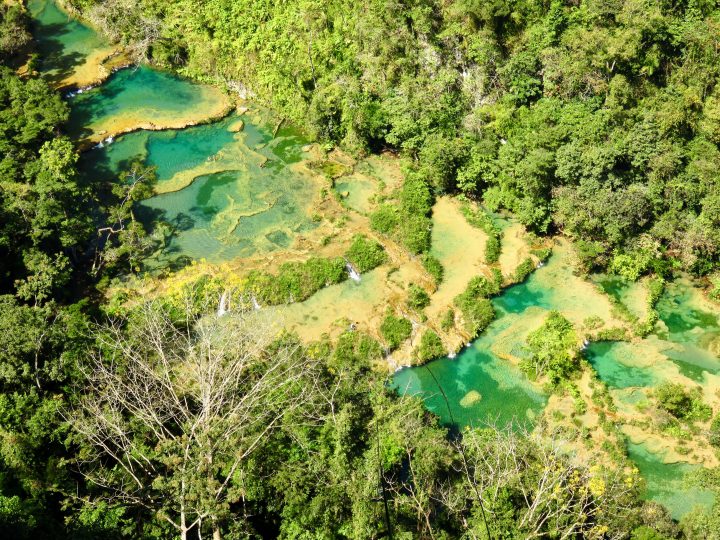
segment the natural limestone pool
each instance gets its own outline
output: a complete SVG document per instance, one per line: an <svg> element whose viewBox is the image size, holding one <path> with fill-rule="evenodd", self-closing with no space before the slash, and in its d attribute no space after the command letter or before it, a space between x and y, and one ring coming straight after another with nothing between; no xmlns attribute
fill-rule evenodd
<svg viewBox="0 0 720 540"><path fill-rule="evenodd" d="M287 247L295 235L309 231L314 227L310 207L318 190L317 181L300 163L304 155L302 148L306 141L291 129L280 130L273 139L271 128L258 116L232 114L220 121L181 130L139 131L122 136L84 153L81 167L85 175L95 175L111 180L135 161L154 167L157 175L156 196L142 202L137 211L138 217L152 230L167 237L162 249L145 261L149 267L173 267L204 258L211 262L221 262Z"/></svg>
<svg viewBox="0 0 720 540"><path fill-rule="evenodd" d="M523 283L509 287L492 300L497 314L496 320L471 344L460 352L455 358L446 357L428 363L429 370L423 366L402 369L393 376L393 385L402 393L424 397L429 408L438 414L445 423L453 423L461 427L491 422L503 426L511 423L530 424L544 408L546 397L537 385L532 384L521 372L513 359L521 359L525 353L523 347L527 334L540 325L549 311L553 309L561 310L568 318L576 321L584 315L593 315L610 319L610 306L600 298L590 297L595 301L592 307L586 307L588 297L595 289L583 287L573 275L567 262L568 247L560 245L546 265L537 270ZM449 403L449 412L440 388L444 391ZM578 286L566 286L569 282Z"/></svg>
<svg viewBox="0 0 720 540"><path fill-rule="evenodd" d="M40 61L40 69L44 77L57 86L72 86L83 87L96 82L103 74L100 65L103 59L113 53L116 49L94 30L86 25L71 18L51 0L28 0L27 7L35 25L35 34Z"/></svg>
<svg viewBox="0 0 720 540"><path fill-rule="evenodd" d="M71 101L71 114L68 126L69 134L77 139L86 139L96 143L109 137L143 128L154 129L181 128L223 116L230 109L230 98L216 87L194 83L171 74L144 66L123 68L115 73L102 85L72 96Z"/></svg>

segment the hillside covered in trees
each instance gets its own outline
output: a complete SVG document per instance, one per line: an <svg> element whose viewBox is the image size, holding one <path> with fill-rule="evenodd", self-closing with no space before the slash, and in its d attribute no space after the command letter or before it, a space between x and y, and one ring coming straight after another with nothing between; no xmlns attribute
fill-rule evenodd
<svg viewBox="0 0 720 540"><path fill-rule="evenodd" d="M404 314L381 312L380 339L352 327L309 343L292 332L278 332L268 311L252 308L305 300L322 288L346 280L345 265L364 274L385 263L390 256L380 244L357 234L341 258L314 258L248 274L244 309L225 311L226 291L210 278L125 304L108 293L109 284L136 272L159 239L137 219L137 202L150 198L157 171L135 161L113 181L80 173L80 149L69 133L70 104L51 82L37 74L32 21L23 2L4 2L0 12L0 534L17 539L330 538L567 538L656 540L720 538L720 468L699 469L689 480L715 495L715 504L674 519L662 505L643 499L645 484L629 456L610 443L602 449L613 461L572 454L572 436L541 418L533 431L518 423L461 429L444 424L416 398L400 396L377 365L410 336L432 300L420 285L410 284ZM266 104L331 150L334 145L357 157L388 152L404 162L402 182L368 216L372 229L406 248L439 284L446 270L430 252L433 202L445 195L515 216L536 239L562 233L574 242L582 271L607 270L631 280L650 275L649 326L665 281L680 271L713 281L720 268L720 90L717 86L720 10L714 2L611 1L394 1L66 0L65 9L91 23L134 60L207 82L225 83L232 91ZM520 369L585 412L576 381L590 368L580 360L577 329L558 312L552 311L526 339L528 355ZM666 383L655 390L652 400L668 431L694 437L720 452L720 412L707 405L701 392ZM502 272L472 279L443 317L449 328L462 320L467 336L476 337L496 316L491 301L505 285L523 282L537 265L527 257L504 284ZM464 206L467 222L487 236L484 259L495 264L501 254L501 233L490 217ZM447 353L437 332L423 332L416 357L421 363ZM597 404L611 398L600 387L592 395ZM603 415L597 430L617 431ZM637 338L650 332L634 317ZM542 263L550 253L545 248L532 254Z"/></svg>
<svg viewBox="0 0 720 540"><path fill-rule="evenodd" d="M195 76L230 81L264 101L315 135L359 154L389 147L412 159L411 190L378 216L382 229L395 232L412 250L426 251L429 239L422 192L462 194L482 201L489 209L508 209L535 232L561 231L577 241L588 266L608 267L632 275L673 266L701 274L712 272L718 260L720 211L716 178L720 157L720 97L717 82L718 12L714 2L626 1L494 1L344 2L324 1L268 2L221 0L194 2L70 0L70 4L114 38L131 45L137 57Z"/></svg>

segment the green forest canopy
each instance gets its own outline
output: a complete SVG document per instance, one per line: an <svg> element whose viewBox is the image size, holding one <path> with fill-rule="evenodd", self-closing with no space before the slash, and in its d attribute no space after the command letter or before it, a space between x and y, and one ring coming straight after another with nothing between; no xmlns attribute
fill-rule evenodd
<svg viewBox="0 0 720 540"><path fill-rule="evenodd" d="M484 202L490 209L509 209L534 232L559 230L576 239L587 265L633 266L628 273L666 270L668 264L701 274L714 271L720 252L720 196L718 188L720 125L717 48L720 37L720 12L712 1L627 0L547 1L532 0L435 2L303 0L292 2L213 0L207 2L142 0L138 2L73 0L69 2L127 43L159 35L146 52L155 63L177 67L187 74L237 81L315 135L359 153L385 148L397 149L412 161L408 181L418 180L436 193L461 193ZM430 237L416 237L427 219L423 208L408 207L403 199L397 203L408 219L383 220L415 251L426 251Z"/></svg>

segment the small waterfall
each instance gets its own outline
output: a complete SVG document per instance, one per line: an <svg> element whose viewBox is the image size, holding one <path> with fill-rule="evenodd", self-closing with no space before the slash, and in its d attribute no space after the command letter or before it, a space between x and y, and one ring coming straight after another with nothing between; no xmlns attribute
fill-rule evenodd
<svg viewBox="0 0 720 540"><path fill-rule="evenodd" d="M94 148L103 148L104 146L112 144L114 142L114 138L113 136L109 136L97 144Z"/></svg>
<svg viewBox="0 0 720 540"><path fill-rule="evenodd" d="M261 307L256 298L253 294L251 297L251 300L254 311L255 309L256 311L261 309Z"/></svg>
<svg viewBox="0 0 720 540"><path fill-rule="evenodd" d="M228 295L226 290L222 295L221 295L217 311L217 317L221 317L227 313Z"/></svg>
<svg viewBox="0 0 720 540"><path fill-rule="evenodd" d="M352 280L356 282L360 282L361 278L360 274L356 271L352 264L347 260L345 266L349 276Z"/></svg>

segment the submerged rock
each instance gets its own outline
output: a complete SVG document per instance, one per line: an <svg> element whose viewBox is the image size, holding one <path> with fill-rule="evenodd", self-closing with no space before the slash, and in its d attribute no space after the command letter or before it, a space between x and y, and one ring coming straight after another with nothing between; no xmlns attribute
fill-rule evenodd
<svg viewBox="0 0 720 540"><path fill-rule="evenodd" d="M460 400L460 404L463 408L467 408L471 407L482 399L481 394L475 390L471 390Z"/></svg>
<svg viewBox="0 0 720 540"><path fill-rule="evenodd" d="M228 131L234 133L242 132L245 126L243 120L237 120L228 126Z"/></svg>

